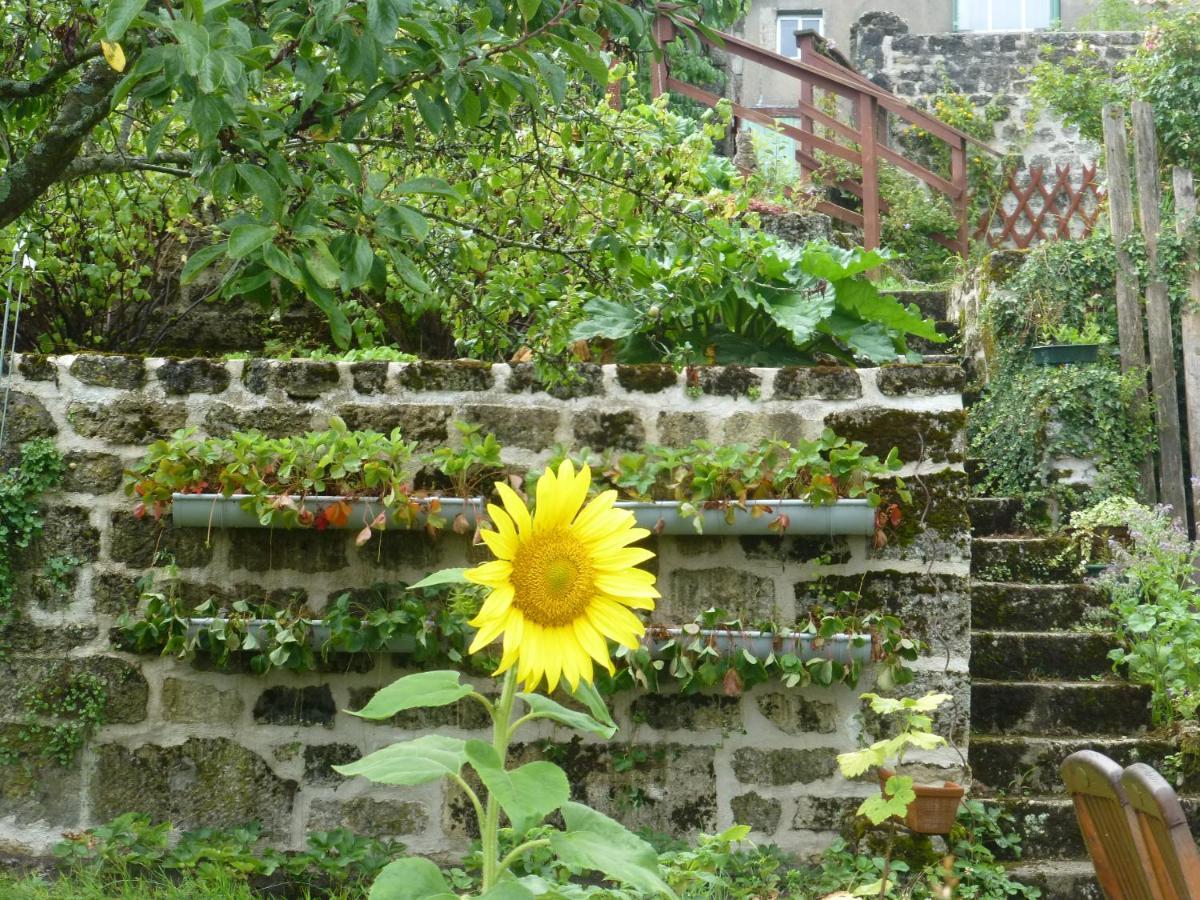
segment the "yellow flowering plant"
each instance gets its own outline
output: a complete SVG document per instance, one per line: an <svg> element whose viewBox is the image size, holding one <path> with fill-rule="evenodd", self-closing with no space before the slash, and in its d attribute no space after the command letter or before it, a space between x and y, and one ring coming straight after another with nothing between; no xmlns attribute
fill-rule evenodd
<svg viewBox="0 0 1200 900"><path fill-rule="evenodd" d="M550 761L535 761L510 769L506 756L515 732L524 724L544 719L607 739L618 730L592 681L596 665L613 672L608 641L634 649L646 631L634 609L651 610L658 595L654 575L636 567L654 554L632 545L650 534L634 525L633 513L615 508L616 491L607 491L587 502L592 472L566 461L537 480L533 509L508 485L496 485L503 506L488 505L494 530L482 530L481 537L497 558L472 569L443 570L426 578L419 586L465 581L490 590L472 625L478 629L469 652L476 653L500 639L504 650L495 675L504 675L498 700L489 699L451 670L409 674L381 690L355 716L385 720L404 710L448 705L467 699L484 706L493 722L492 743L434 734L390 745L351 764L333 767L340 773L391 785L416 785L447 779L466 795L477 817L481 839L481 900L520 900L548 894L539 879L516 879L510 868L528 852L548 847L568 869L597 871L648 896L676 896L660 874L654 848L609 817L571 800L566 773ZM436 864L420 857L405 857L384 867L371 889L370 900L455 900L457 896ZM501 858L498 841L502 813L519 839L554 812L559 812L566 828L521 843ZM585 710L571 708L535 691L545 682L548 694L561 684ZM464 772L472 769L483 790L476 790Z"/></svg>

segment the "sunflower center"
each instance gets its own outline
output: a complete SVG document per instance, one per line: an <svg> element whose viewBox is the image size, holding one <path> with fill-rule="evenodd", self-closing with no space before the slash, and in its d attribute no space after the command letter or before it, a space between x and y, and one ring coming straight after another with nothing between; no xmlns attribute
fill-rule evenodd
<svg viewBox="0 0 1200 900"><path fill-rule="evenodd" d="M515 591L513 603L525 617L544 627L559 627L568 625L584 613L595 594L593 571L586 546L564 529L556 529L537 536L520 547L514 557L512 580Z"/></svg>

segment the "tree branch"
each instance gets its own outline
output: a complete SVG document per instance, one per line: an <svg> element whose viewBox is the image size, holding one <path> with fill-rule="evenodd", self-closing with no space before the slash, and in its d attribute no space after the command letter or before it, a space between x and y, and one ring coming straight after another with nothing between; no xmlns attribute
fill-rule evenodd
<svg viewBox="0 0 1200 900"><path fill-rule="evenodd" d="M152 171L182 177L190 177L192 172L188 169L178 167L191 165L191 155L181 152L164 152L150 158L126 156L119 154L102 154L78 157L67 166L59 180L70 181L97 175L134 171Z"/></svg>
<svg viewBox="0 0 1200 900"><path fill-rule="evenodd" d="M123 76L114 70L102 59L95 59L79 81L66 92L56 117L44 134L23 157L10 164L0 176L0 229L13 222L60 178L77 156L86 137L111 111L112 92Z"/></svg>
<svg viewBox="0 0 1200 900"><path fill-rule="evenodd" d="M71 59L58 62L39 78L27 80L0 79L0 100L7 101L22 100L37 97L47 92L66 74L81 65L101 55L101 46L97 43L85 48Z"/></svg>

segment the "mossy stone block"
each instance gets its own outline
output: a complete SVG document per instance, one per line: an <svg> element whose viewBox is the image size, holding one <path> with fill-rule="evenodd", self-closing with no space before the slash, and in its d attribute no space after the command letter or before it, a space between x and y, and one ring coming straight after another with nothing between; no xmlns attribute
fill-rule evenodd
<svg viewBox="0 0 1200 900"><path fill-rule="evenodd" d="M278 438L301 435L308 431L312 424L312 413L304 407L292 404L274 403L259 407L239 409L224 403L216 403L211 406L205 416L205 429L212 437L227 437L235 432L256 430L271 438Z"/></svg>
<svg viewBox="0 0 1200 900"><path fill-rule="evenodd" d="M254 720L260 724L295 726L321 726L332 729L337 712L337 708L329 684L302 687L276 686L268 688L260 694L253 709Z"/></svg>
<svg viewBox="0 0 1200 900"><path fill-rule="evenodd" d="M796 784L807 784L830 777L837 771L836 756L839 751L834 748L790 748L767 750L746 747L735 750L732 761L732 769L739 781L745 784L780 786Z"/></svg>
<svg viewBox="0 0 1200 900"><path fill-rule="evenodd" d="M826 417L825 424L842 437L866 444L868 453L884 459L894 446L904 462L923 461L927 463L962 462L965 454L966 413L962 410L935 412L868 407L861 409L835 412Z"/></svg>
<svg viewBox="0 0 1200 900"><path fill-rule="evenodd" d="M619 385L626 390L632 392L652 394L660 392L674 386L678 381L678 374L672 366L660 364L643 364L639 365L617 365L616 375Z"/></svg>
<svg viewBox="0 0 1200 900"><path fill-rule="evenodd" d="M58 377L57 367L52 357L39 354L23 354L18 355L17 370L25 379L32 381L57 381Z"/></svg>
<svg viewBox="0 0 1200 900"><path fill-rule="evenodd" d="M852 400L862 397L862 388L858 371L852 368L839 366L798 366L780 369L776 375L774 385L774 398L792 400Z"/></svg>
<svg viewBox="0 0 1200 900"><path fill-rule="evenodd" d="M667 594L669 611L675 621L685 622L694 620L707 609L715 607L750 621L771 619L775 610L776 594L773 579L729 567L715 567L697 570L677 569L671 573L669 590Z"/></svg>
<svg viewBox="0 0 1200 900"><path fill-rule="evenodd" d="M836 730L837 708L831 703L808 699L795 692L773 692L755 696L755 700L760 712L780 730L789 735L815 734L832 734Z"/></svg>
<svg viewBox="0 0 1200 900"><path fill-rule="evenodd" d="M354 388L357 393L368 395L378 394L386 392L387 386L389 363L380 361L368 361L353 364L350 368Z"/></svg>
<svg viewBox="0 0 1200 900"><path fill-rule="evenodd" d="M734 821L739 824L749 826L753 831L771 835L777 830L782 814L782 804L780 800L763 796L755 792L749 792L731 798L730 807Z"/></svg>
<svg viewBox="0 0 1200 900"><path fill-rule="evenodd" d="M242 530L231 547L230 568L253 572L265 572L281 570L292 570L305 573L331 572L343 568L348 564L347 545L352 536L350 531L322 531L299 529L266 529Z"/></svg>
<svg viewBox="0 0 1200 900"><path fill-rule="evenodd" d="M632 705L632 715L636 721L644 721L649 727L660 730L686 730L691 731L718 730L726 732L744 729L740 698L713 694L695 694L684 696L665 694L646 694L637 698Z"/></svg>
<svg viewBox="0 0 1200 900"><path fill-rule="evenodd" d="M232 725L239 720L244 708L244 702L236 690L223 690L206 683L170 677L163 680L161 698L164 719L171 722L195 724Z"/></svg>
<svg viewBox="0 0 1200 900"><path fill-rule="evenodd" d="M403 439L417 442L423 450L445 445L448 438L448 421L454 413L453 407L440 404L387 403L379 405L349 404L339 407L338 412L351 430L373 430L387 435L395 428L399 428Z"/></svg>
<svg viewBox="0 0 1200 900"><path fill-rule="evenodd" d="M99 439L115 444L143 444L166 437L186 424L187 410L183 404L161 402L130 393L110 403L93 404L74 401L67 406L67 418L76 432L83 437Z"/></svg>
<svg viewBox="0 0 1200 900"><path fill-rule="evenodd" d="M155 376L167 395L185 395L193 393L217 394L225 391L231 383L231 376L224 363L202 358L182 360L168 360L156 370Z"/></svg>
<svg viewBox="0 0 1200 900"><path fill-rule="evenodd" d="M658 444L671 447L683 447L697 440L705 440L709 438L708 422L705 416L697 413L660 411L657 418Z"/></svg>
<svg viewBox="0 0 1200 900"><path fill-rule="evenodd" d="M85 384L127 390L134 390L142 386L145 380L145 369L144 360L140 357L112 355L80 355L75 358L69 369L71 375Z"/></svg>
<svg viewBox="0 0 1200 900"><path fill-rule="evenodd" d="M619 450L634 451L644 448L646 441L645 427L639 414L633 410L608 411L600 410L588 410L576 414L573 429L576 446L585 446L599 451L608 450Z"/></svg>
<svg viewBox="0 0 1200 900"><path fill-rule="evenodd" d="M418 834L425 830L429 821L429 815L426 805L416 800L377 800L369 797L361 796L346 800L325 798L314 800L310 808L306 827L309 832L347 829L358 835L377 838L392 838Z"/></svg>
<svg viewBox="0 0 1200 900"><path fill-rule="evenodd" d="M491 363L473 360L454 360L450 361L425 361L406 364L401 367L398 378L401 388L412 391L476 392L490 390L495 383Z"/></svg>
<svg viewBox="0 0 1200 900"><path fill-rule="evenodd" d="M5 438L14 446L37 438L50 437L58 433L58 429L50 413L41 401L29 394L13 391L8 396L8 405Z"/></svg>
<svg viewBox="0 0 1200 900"><path fill-rule="evenodd" d="M600 366L588 363L579 364L571 367L565 374L564 379L558 383L550 384L538 377L534 365L527 363L512 365L507 384L507 390L512 393L544 392L557 399L563 400L600 395L604 394L603 373Z"/></svg>
<svg viewBox="0 0 1200 900"><path fill-rule="evenodd" d="M957 365L914 365L898 364L884 367L878 371L877 381L879 389L884 395L896 397L915 396L930 396L946 394L961 394L966 385L966 377L963 368Z"/></svg>
<svg viewBox="0 0 1200 900"><path fill-rule="evenodd" d="M739 365L694 367L688 369L688 386L697 385L704 394L737 398L751 396L761 389L762 378L747 367Z"/></svg>
<svg viewBox="0 0 1200 900"><path fill-rule="evenodd" d="M543 450L554 445L556 432L560 421L560 411L554 408L495 405L472 405L465 408L463 418L468 423L480 425L484 433L492 433L501 445L537 450Z"/></svg>
<svg viewBox="0 0 1200 900"><path fill-rule="evenodd" d="M213 547L206 543L205 529L176 529L167 518L157 522L149 517L139 519L128 510L116 510L111 513L109 556L113 560L137 568L150 568L155 565L158 553L162 552L171 555L178 565L185 568L207 565L213 559Z"/></svg>
<svg viewBox="0 0 1200 900"><path fill-rule="evenodd" d="M71 451L64 456L65 469L62 484L64 491L101 495L110 493L120 488L123 481L124 466L120 457L107 453L87 451Z"/></svg>

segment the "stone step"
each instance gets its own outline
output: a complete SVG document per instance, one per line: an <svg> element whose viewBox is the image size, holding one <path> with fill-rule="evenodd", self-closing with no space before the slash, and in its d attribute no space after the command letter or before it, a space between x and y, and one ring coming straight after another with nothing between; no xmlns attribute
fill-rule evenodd
<svg viewBox="0 0 1200 900"><path fill-rule="evenodd" d="M1016 519L1022 508L1021 502L1013 498L985 497L973 497L968 499L968 511L974 537L980 537L1014 533L1016 529Z"/></svg>
<svg viewBox="0 0 1200 900"><path fill-rule="evenodd" d="M979 457L967 456L964 461L964 469L968 476L970 485L974 487L978 486L981 482L986 473L986 467L983 459Z"/></svg>
<svg viewBox="0 0 1200 900"><path fill-rule="evenodd" d="M972 543L971 575L979 580L1044 584L1059 583L1080 583L1083 576L1075 570L1079 560L1078 552L1065 537L976 537Z"/></svg>
<svg viewBox="0 0 1200 900"><path fill-rule="evenodd" d="M1115 635L1101 632L1063 631L1056 632L972 631L970 669L972 677L1002 681L1015 678L1021 681L1042 678L1065 680L1081 680L1112 672L1108 652L1119 644Z"/></svg>
<svg viewBox="0 0 1200 900"><path fill-rule="evenodd" d="M1118 681L1074 682L1034 681L1022 682L973 679L971 690L972 734L994 734L1021 733L1047 736L1092 735L1134 736L1145 732L1150 727L1149 688Z"/></svg>
<svg viewBox="0 0 1200 900"><path fill-rule="evenodd" d="M909 350L924 355L945 355L958 348L959 326L938 319L935 323L936 332L947 339L942 342L935 342L923 337L909 336L906 342Z"/></svg>
<svg viewBox="0 0 1200 900"><path fill-rule="evenodd" d="M1021 856L1028 860L1086 860L1087 856L1071 799L1065 795L1052 797L1040 796L1002 798L997 802L1015 817L1016 831L1021 837ZM1200 833L1200 797L1184 796L1180 799L1193 834ZM1003 858L1003 850L996 855Z"/></svg>
<svg viewBox="0 0 1200 900"><path fill-rule="evenodd" d="M1104 754L1124 767L1140 761L1162 772L1167 757L1180 749L1175 741L1148 737L1124 737L1086 736L1069 738L1026 735L973 734L970 743L970 763L975 784L993 792L1012 792L1016 790L1031 790L1041 794L1059 794L1063 789L1059 772L1062 761L1072 753L1086 749ZM1200 791L1200 777L1193 776L1186 779L1178 788L1189 792Z"/></svg>
<svg viewBox="0 0 1200 900"><path fill-rule="evenodd" d="M1085 621L1103 621L1108 607L1108 599L1104 591L1087 584L1029 585L1001 582L974 581L972 585L972 624L975 628L992 631L1036 631L1069 630L1077 628Z"/></svg>
<svg viewBox="0 0 1200 900"><path fill-rule="evenodd" d="M1020 883L1041 888L1043 900L1105 900L1096 878L1091 860L1029 860L1013 865L1010 869L1010 877Z"/></svg>
<svg viewBox="0 0 1200 900"><path fill-rule="evenodd" d="M923 289L888 291L887 292L906 305L915 303L925 317L941 321L947 321L947 311L949 296L949 290L942 288L929 288Z"/></svg>

